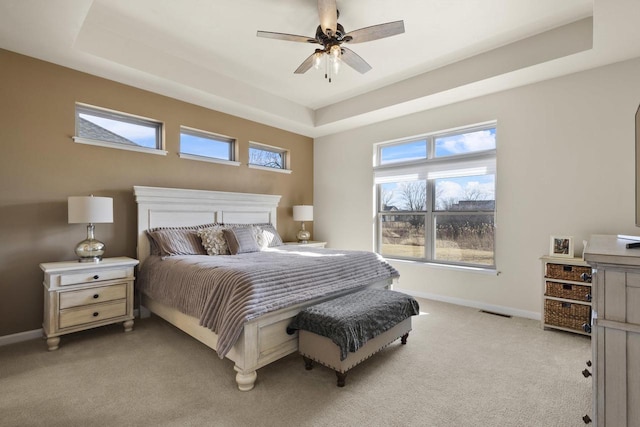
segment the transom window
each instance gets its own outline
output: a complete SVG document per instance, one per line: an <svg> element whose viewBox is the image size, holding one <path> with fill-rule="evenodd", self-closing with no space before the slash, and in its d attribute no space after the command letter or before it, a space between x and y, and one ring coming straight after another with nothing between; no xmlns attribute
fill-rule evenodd
<svg viewBox="0 0 640 427"><path fill-rule="evenodd" d="M235 163L235 139L229 137L187 127L181 126L180 131L180 157L196 160L219 162L230 162Z"/></svg>
<svg viewBox="0 0 640 427"><path fill-rule="evenodd" d="M104 109L83 104L76 104L76 131L75 142L146 152L157 152L161 154L167 154L162 149L162 143L163 123L158 121L115 111Z"/></svg>
<svg viewBox="0 0 640 427"><path fill-rule="evenodd" d="M468 128L453 132L439 133L408 140L377 145L376 160L374 171L377 194L377 251L385 257L420 261L495 269L494 232L495 228L496 134L495 123Z"/></svg>
<svg viewBox="0 0 640 427"><path fill-rule="evenodd" d="M253 167L273 169L277 170L288 171L288 161L289 154L288 150L283 149L276 147L261 144L253 142L249 142L249 166Z"/></svg>

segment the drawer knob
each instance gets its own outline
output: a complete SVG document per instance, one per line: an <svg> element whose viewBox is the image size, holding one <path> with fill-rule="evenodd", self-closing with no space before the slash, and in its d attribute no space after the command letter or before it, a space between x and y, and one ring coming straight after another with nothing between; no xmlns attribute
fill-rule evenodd
<svg viewBox="0 0 640 427"><path fill-rule="evenodd" d="M94 299L98 299L99 298L99 294L94 294L93 297Z"/></svg>
<svg viewBox="0 0 640 427"><path fill-rule="evenodd" d="M586 424L588 424L592 422L592 421L589 415L586 415L582 417L583 422Z"/></svg>
<svg viewBox="0 0 640 427"><path fill-rule="evenodd" d="M95 280L99 279L99 276L98 275L94 275L93 278Z"/></svg>
<svg viewBox="0 0 640 427"><path fill-rule="evenodd" d="M582 372L583 376L586 378L590 377L592 375L591 373L588 369L584 369Z"/></svg>
<svg viewBox="0 0 640 427"><path fill-rule="evenodd" d="M95 317L99 316L99 312L94 312L93 315L93 317Z"/></svg>
<svg viewBox="0 0 640 427"><path fill-rule="evenodd" d="M592 300L592 298L591 293L589 293L585 295L586 301L591 302Z"/></svg>
<svg viewBox="0 0 640 427"><path fill-rule="evenodd" d="M588 323L584 323L582 326L583 331L590 334L592 329L590 324Z"/></svg>
<svg viewBox="0 0 640 427"><path fill-rule="evenodd" d="M591 282L592 280L592 275L587 273L582 273L580 276L581 280L584 282Z"/></svg>
<svg viewBox="0 0 640 427"><path fill-rule="evenodd" d="M592 364L591 360L588 360L586 363L587 366L590 367L592 366Z"/></svg>

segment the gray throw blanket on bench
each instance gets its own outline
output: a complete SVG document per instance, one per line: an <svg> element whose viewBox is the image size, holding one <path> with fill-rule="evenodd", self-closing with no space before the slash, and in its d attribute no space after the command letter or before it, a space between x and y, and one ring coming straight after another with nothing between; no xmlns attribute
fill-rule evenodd
<svg viewBox="0 0 640 427"><path fill-rule="evenodd" d="M410 316L419 314L419 303L409 295L394 291L375 289L367 289L309 307L299 313L293 320L288 329L289 334L298 329L305 330L331 339L340 349L341 354L340 359L345 360L349 352L355 352L369 340L390 329Z"/></svg>

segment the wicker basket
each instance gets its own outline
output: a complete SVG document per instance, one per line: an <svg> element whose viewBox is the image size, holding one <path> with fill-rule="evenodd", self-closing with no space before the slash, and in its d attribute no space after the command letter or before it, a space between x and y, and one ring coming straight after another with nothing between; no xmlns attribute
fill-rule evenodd
<svg viewBox="0 0 640 427"><path fill-rule="evenodd" d="M546 281L545 295L547 296L573 300L591 302L591 287L587 286Z"/></svg>
<svg viewBox="0 0 640 427"><path fill-rule="evenodd" d="M591 282L591 277L592 271L590 267L586 266L579 266L560 264L546 263L546 277L549 278L582 282ZM590 277L586 280L582 280L581 276L584 273Z"/></svg>
<svg viewBox="0 0 640 427"><path fill-rule="evenodd" d="M591 307L586 305L546 299L545 302L545 311L544 315L545 319L545 323L574 330L583 331L582 326L586 323L590 323Z"/></svg>

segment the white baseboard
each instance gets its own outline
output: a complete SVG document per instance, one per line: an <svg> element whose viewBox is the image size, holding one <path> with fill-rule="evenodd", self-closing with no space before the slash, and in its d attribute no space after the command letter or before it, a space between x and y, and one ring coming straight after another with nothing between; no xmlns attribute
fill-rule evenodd
<svg viewBox="0 0 640 427"><path fill-rule="evenodd" d="M497 313L538 320L542 319L540 313L515 309L508 307L486 304L476 301L451 297L411 290L401 289L394 286L393 289L415 297L422 298L449 303L469 307L485 310ZM42 337L43 333L42 329L35 329L37 330L27 331L10 335L0 336L0 346L8 345ZM145 318L150 314L147 309L143 307L142 313ZM134 316L138 317L139 313L138 309L134 309Z"/></svg>
<svg viewBox="0 0 640 427"><path fill-rule="evenodd" d="M488 304L476 301L457 298L411 290L401 289L394 286L393 289L415 297L427 299L449 303L469 307L475 308L492 312L507 315L531 319L540 321L541 317L540 313L516 309L509 307L500 306Z"/></svg>
<svg viewBox="0 0 640 427"><path fill-rule="evenodd" d="M0 336L0 347L3 346L25 341L29 340L43 337L43 329L36 329L38 330L27 331L10 335ZM134 317L138 317L138 309L134 309Z"/></svg>
<svg viewBox="0 0 640 427"><path fill-rule="evenodd" d="M0 336L0 346L3 346L34 339L43 337L43 329L36 329L38 330L27 331L10 335Z"/></svg>

